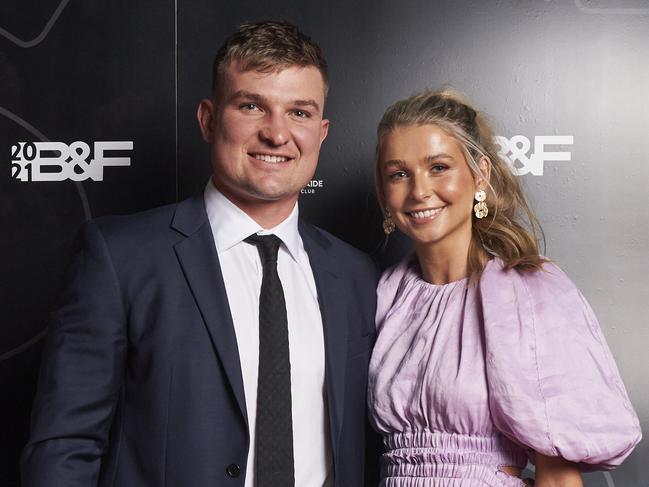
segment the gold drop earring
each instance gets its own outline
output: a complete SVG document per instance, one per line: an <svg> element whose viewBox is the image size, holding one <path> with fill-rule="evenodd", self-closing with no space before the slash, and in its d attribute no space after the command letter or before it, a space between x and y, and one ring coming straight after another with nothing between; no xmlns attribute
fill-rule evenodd
<svg viewBox="0 0 649 487"><path fill-rule="evenodd" d="M474 211L476 218L481 219L488 215L488 209L487 205L485 201L486 197L486 193L482 190L475 191L474 199L478 202L474 206Z"/></svg>
<svg viewBox="0 0 649 487"><path fill-rule="evenodd" d="M386 235L389 235L394 232L396 227L389 210L385 209L384 211L383 230Z"/></svg>

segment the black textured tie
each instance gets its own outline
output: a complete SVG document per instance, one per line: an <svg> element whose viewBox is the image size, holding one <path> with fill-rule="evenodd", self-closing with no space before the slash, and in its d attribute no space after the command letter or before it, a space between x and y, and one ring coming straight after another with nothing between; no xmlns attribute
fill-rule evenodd
<svg viewBox="0 0 649 487"><path fill-rule="evenodd" d="M263 276L260 295L259 314L259 358L256 423L256 487L294 487L294 465L288 326L285 299L280 279L277 270L277 257L281 240L274 235L252 235L245 241L257 246L263 266Z"/></svg>

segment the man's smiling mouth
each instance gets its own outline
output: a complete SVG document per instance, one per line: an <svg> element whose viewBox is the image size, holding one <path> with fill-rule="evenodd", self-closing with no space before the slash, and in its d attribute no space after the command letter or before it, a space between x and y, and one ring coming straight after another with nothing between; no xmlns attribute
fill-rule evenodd
<svg viewBox="0 0 649 487"><path fill-rule="evenodd" d="M273 155L260 153L253 153L249 154L256 159L266 162L271 163L280 163L289 161L291 158L284 156Z"/></svg>

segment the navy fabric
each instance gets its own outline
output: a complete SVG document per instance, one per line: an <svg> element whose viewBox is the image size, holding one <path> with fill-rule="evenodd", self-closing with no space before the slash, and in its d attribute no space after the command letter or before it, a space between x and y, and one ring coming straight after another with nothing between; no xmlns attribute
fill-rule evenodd
<svg viewBox="0 0 649 487"><path fill-rule="evenodd" d="M82 226L58 306L53 312L33 411L31 437L22 455L23 487L78 486L160 487L243 486L249 444L245 400L236 338L214 242L201 194L182 202L131 216L99 218ZM300 221L299 230L314 273L323 320L326 363L326 384L336 487L355 487L375 480L376 436L369 431L365 404L368 360L375 337L374 319L377 270L368 256L317 228ZM372 445L368 463L365 458L367 441Z"/></svg>

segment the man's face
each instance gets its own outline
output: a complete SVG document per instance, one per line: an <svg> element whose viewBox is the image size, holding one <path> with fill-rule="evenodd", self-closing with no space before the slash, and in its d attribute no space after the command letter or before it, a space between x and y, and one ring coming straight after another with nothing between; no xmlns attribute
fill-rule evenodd
<svg viewBox="0 0 649 487"><path fill-rule="evenodd" d="M204 139L212 145L213 180L217 188L227 197L245 211L253 212L263 206L276 207L281 211L292 208L301 189L307 184L314 174L321 144L328 132L329 121L323 118L324 96L324 80L316 67L289 67L277 72L243 71L234 63L226 67L214 100L202 100L198 110L198 117Z"/></svg>

